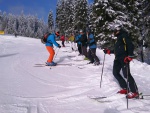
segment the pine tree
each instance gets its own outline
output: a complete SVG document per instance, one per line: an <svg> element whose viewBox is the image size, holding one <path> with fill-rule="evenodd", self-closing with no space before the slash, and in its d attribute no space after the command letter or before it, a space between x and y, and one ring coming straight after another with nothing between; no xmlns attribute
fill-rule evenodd
<svg viewBox="0 0 150 113"><path fill-rule="evenodd" d="M64 33L68 34L74 31L74 17L75 19L74 10L74 1L66 0L60 0L57 2L56 17L56 28L60 28L59 29L62 34L66 34Z"/></svg>
<svg viewBox="0 0 150 113"><path fill-rule="evenodd" d="M18 16L16 16L11 14L7 15L4 11L4 13L0 12L0 28L5 31L6 34L17 34L21 36L24 36L37 38L41 38L46 31L48 31L48 28L44 21L39 19L35 16L28 15L24 15L23 11L22 14Z"/></svg>
<svg viewBox="0 0 150 113"><path fill-rule="evenodd" d="M57 2L56 11L56 28L58 28L61 33L64 33L65 31L65 0L60 0Z"/></svg>
<svg viewBox="0 0 150 113"><path fill-rule="evenodd" d="M2 30L6 31L4 32L7 33L6 27L7 28L8 17L6 13L7 12L3 12L2 17L2 23L1 27L2 25Z"/></svg>
<svg viewBox="0 0 150 113"><path fill-rule="evenodd" d="M116 13L111 5L115 1L100 0L101 1L97 0L94 0L92 18L93 23L92 23L95 28L95 33L97 41L98 40L100 40L102 46L106 46L108 42L109 46L113 45L113 43L109 43L114 41L112 40L111 35L111 27L113 20L115 20L116 15L117 17Z"/></svg>
<svg viewBox="0 0 150 113"><path fill-rule="evenodd" d="M150 45L150 37L149 39L150 35L150 12L149 14L150 10L150 0L142 0L140 1L139 2L139 9L138 9L140 13L139 22L139 27L141 36L139 38L139 49L140 47L139 52L138 59L142 61L142 62L146 62L150 64L150 60L149 56L150 57L149 55L150 51L149 47L146 46Z"/></svg>
<svg viewBox="0 0 150 113"><path fill-rule="evenodd" d="M96 28L95 32L96 36L96 38L100 40L102 43L102 45L106 45L109 44L109 46L113 45L113 43L111 43L110 42L111 39L111 42L114 42L111 37L112 37L111 35L112 31L111 30L113 26L111 25L114 24L119 24L124 27L123 28L127 30L135 43L135 45L137 45L137 41L140 34L139 33L139 25L138 27L139 19L138 2L133 0L128 1L124 0L99 0L95 0L94 2L93 9L93 13L94 17L93 18L95 23L94 24Z"/></svg>
<svg viewBox="0 0 150 113"><path fill-rule="evenodd" d="M14 15L10 14L7 16L9 16L7 24L7 33L12 34L14 34L16 31L16 20Z"/></svg>
<svg viewBox="0 0 150 113"><path fill-rule="evenodd" d="M88 11L88 7L87 0L75 0L75 25L74 25L76 30L82 29L85 30L88 24L88 14L87 16Z"/></svg>
<svg viewBox="0 0 150 113"><path fill-rule="evenodd" d="M2 28L3 16L2 11L0 9L0 31L4 28Z"/></svg>
<svg viewBox="0 0 150 113"><path fill-rule="evenodd" d="M65 32L68 34L72 33L74 30L74 23L75 16L74 7L75 9L74 5L75 7L74 1L70 0L69 0L65 2Z"/></svg>
<svg viewBox="0 0 150 113"><path fill-rule="evenodd" d="M50 11L48 17L48 27L50 32L52 32L54 29L54 24L53 13L54 12Z"/></svg>

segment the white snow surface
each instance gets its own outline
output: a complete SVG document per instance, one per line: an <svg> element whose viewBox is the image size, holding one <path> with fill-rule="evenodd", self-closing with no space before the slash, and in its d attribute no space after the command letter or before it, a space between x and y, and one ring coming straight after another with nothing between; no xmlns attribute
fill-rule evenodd
<svg viewBox="0 0 150 113"><path fill-rule="evenodd" d="M60 64L65 64L67 63L72 64L71 66L59 65L51 68L44 65L49 55L46 49L44 44L41 43L40 39L37 39L19 36L17 37L5 35L0 35L0 113L150 113L150 97L145 95L144 99L129 99L129 104L127 110L127 101L125 97L115 96L110 97L111 102L98 102L89 98L91 96L106 96L111 95L120 90L120 88L117 82L112 73L112 69L114 57L113 54L105 56L104 71L102 77L102 85L100 89L100 84L102 69L102 65L97 66L93 66L93 64L87 64L88 61L83 60L84 56L78 56L78 52L71 51L70 44L66 43L66 47L63 47L59 49L55 47L55 53L54 61ZM136 82L140 92L143 92L143 94L150 94L150 66L144 63L142 63L136 60L133 60L130 65L132 74ZM97 49L97 55L100 59L101 64L103 64L104 54L101 49ZM60 40L57 42L61 44Z"/></svg>

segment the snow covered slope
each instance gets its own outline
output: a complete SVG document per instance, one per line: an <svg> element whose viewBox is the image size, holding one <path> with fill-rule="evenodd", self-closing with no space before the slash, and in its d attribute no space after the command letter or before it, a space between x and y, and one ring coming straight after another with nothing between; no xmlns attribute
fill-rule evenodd
<svg viewBox="0 0 150 113"><path fill-rule="evenodd" d="M105 96L110 95L116 92L120 89L117 82L112 74L112 70L114 55L106 55L103 77L102 86L100 89L100 80L102 69L102 65L98 66L94 66L91 64L87 64L88 61L83 60L84 56L78 56L78 52L72 52L69 44L67 42L66 46L59 49L54 47L56 54L54 61L62 65L54 67L49 67L43 66L49 55L44 45L40 41L39 39L35 39L26 37L22 37L18 36L17 38L13 36L0 35L0 113L150 113L150 97L146 97L142 100L129 100L129 108L128 110L126 104L126 100L123 96L122 98L113 97L109 99L118 98L110 102L98 102L89 98L89 96ZM150 66L144 63L134 60L131 64L131 72L137 83L140 92L142 92L145 94L150 94ZM104 55L102 50L97 49L97 54L102 64ZM67 63L71 65L63 65Z"/></svg>

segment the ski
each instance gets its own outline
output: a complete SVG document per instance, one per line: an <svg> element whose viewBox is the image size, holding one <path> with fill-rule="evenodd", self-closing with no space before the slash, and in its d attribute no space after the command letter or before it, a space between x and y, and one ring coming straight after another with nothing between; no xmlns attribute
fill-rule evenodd
<svg viewBox="0 0 150 113"><path fill-rule="evenodd" d="M84 69L86 67L80 66L78 66L78 69Z"/></svg>
<svg viewBox="0 0 150 113"><path fill-rule="evenodd" d="M115 93L107 96L90 96L89 98L93 100L97 100L95 101L102 103L108 102L112 102L118 99L120 99L126 97L126 95L122 94Z"/></svg>
<svg viewBox="0 0 150 113"><path fill-rule="evenodd" d="M67 57L75 57L77 56L67 55Z"/></svg>
<svg viewBox="0 0 150 113"><path fill-rule="evenodd" d="M107 96L88 96L89 98L98 102L103 103L107 102L111 102L115 101L119 99L126 98L126 95L125 94L121 94L115 93L116 94L112 94ZM143 97L147 96L150 96L150 95L144 95L141 93L139 93L139 97L130 99L128 100L135 100L142 99L146 99Z"/></svg>
<svg viewBox="0 0 150 113"><path fill-rule="evenodd" d="M80 59L72 59L72 61L75 61L80 62L84 60Z"/></svg>
<svg viewBox="0 0 150 113"><path fill-rule="evenodd" d="M68 63L64 64L60 63L60 64L55 65L58 66L71 66L73 65L69 63L67 64ZM35 67L44 67L49 65L43 64L35 64L34 68ZM56 66L51 66L54 67Z"/></svg>
<svg viewBox="0 0 150 113"><path fill-rule="evenodd" d="M95 95L91 96L87 96L91 99L95 99L94 100L107 98L113 96L117 94L118 93L113 93L113 94L105 96L93 96Z"/></svg>
<svg viewBox="0 0 150 113"><path fill-rule="evenodd" d="M82 65L78 65L79 70L80 69L82 69L87 68L85 67L89 64L86 64ZM100 64L98 65L91 65L93 66L89 68L94 68L100 65L102 64Z"/></svg>
<svg viewBox="0 0 150 113"><path fill-rule="evenodd" d="M150 97L150 95L145 94L141 93L139 95L139 99L145 99L145 97Z"/></svg>

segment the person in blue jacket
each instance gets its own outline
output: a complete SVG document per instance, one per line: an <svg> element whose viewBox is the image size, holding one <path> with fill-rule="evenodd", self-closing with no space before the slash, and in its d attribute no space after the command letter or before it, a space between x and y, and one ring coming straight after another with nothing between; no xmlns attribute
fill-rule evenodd
<svg viewBox="0 0 150 113"><path fill-rule="evenodd" d="M93 34L90 29L87 30L88 42L89 49L88 52L88 57L90 61L88 64L93 64L94 62L95 65L99 65L100 63L100 61L96 54L96 49L97 47L95 39Z"/></svg>
<svg viewBox="0 0 150 113"><path fill-rule="evenodd" d="M53 63L53 58L55 54L55 52L53 48L53 44L54 45L59 48L61 48L61 46L56 42L55 38L58 37L59 37L59 32L55 32L57 33L53 33L49 35L45 44L46 48L49 53L50 54L48 59L46 63L46 65L51 66L55 66L58 64L54 62Z"/></svg>
<svg viewBox="0 0 150 113"><path fill-rule="evenodd" d="M75 41L77 44L78 49L79 53L79 56L82 55L82 44L79 39L81 38L81 36L78 32L77 30L75 36Z"/></svg>

